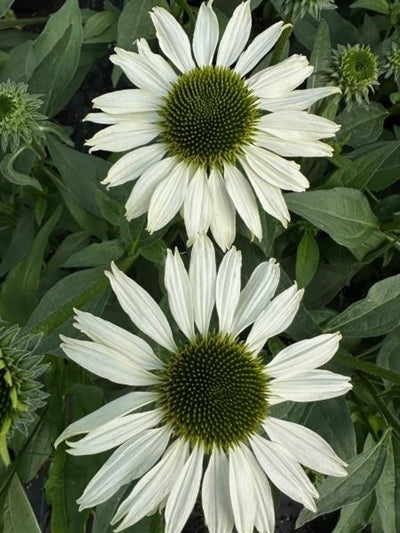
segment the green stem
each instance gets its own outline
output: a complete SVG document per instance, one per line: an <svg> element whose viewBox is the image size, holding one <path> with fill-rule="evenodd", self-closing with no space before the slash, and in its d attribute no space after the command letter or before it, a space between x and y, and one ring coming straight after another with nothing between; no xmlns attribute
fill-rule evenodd
<svg viewBox="0 0 400 533"><path fill-rule="evenodd" d="M0 30L8 29L13 28L17 28L23 26L39 24L45 23L48 19L48 17L31 17L33 18L10 19L4 19L0 20Z"/></svg>
<svg viewBox="0 0 400 533"><path fill-rule="evenodd" d="M176 0L177 3L180 7L188 16L191 29L193 30L195 25L195 18L193 12L191 8L188 4L186 0Z"/></svg>
<svg viewBox="0 0 400 533"><path fill-rule="evenodd" d="M366 361L361 360L355 357L346 355L339 352L335 356L335 360L357 370L359 370L365 373L381 379L385 379L398 385L400 385L400 374L386 369L379 366L373 363Z"/></svg>
<svg viewBox="0 0 400 533"><path fill-rule="evenodd" d="M283 31L278 40L274 48L271 60L270 67L280 62L282 54L291 34L293 26L290 24L288 24Z"/></svg>

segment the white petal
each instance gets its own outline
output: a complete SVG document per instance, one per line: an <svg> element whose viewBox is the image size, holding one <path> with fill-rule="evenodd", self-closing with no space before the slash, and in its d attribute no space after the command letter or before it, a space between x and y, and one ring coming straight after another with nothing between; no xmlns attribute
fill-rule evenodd
<svg viewBox="0 0 400 533"><path fill-rule="evenodd" d="M270 383L270 402L274 404L289 400L299 402L317 401L336 397L347 393L352 387L349 377L338 374L325 370L311 370L293 376L283 377L275 379Z"/></svg>
<svg viewBox="0 0 400 533"><path fill-rule="evenodd" d="M232 165L226 164L224 167L224 176L226 189L237 211L250 231L260 240L262 236L262 229L256 199L252 190L248 182L242 173L237 168Z"/></svg>
<svg viewBox="0 0 400 533"><path fill-rule="evenodd" d="M171 250L168 250L165 266L165 273L164 282L168 295L169 306L173 316L178 326L188 339L194 340L195 336L193 302L191 286L188 275L178 250L176 248L174 255Z"/></svg>
<svg viewBox="0 0 400 533"><path fill-rule="evenodd" d="M273 47L280 36L284 28L282 21L279 21L265 30L256 37L254 39L247 48L240 56L234 70L243 76L250 72Z"/></svg>
<svg viewBox="0 0 400 533"><path fill-rule="evenodd" d="M149 168L162 159L166 152L166 147L160 143L155 143L148 146L144 146L136 149L122 156L110 169L106 177L101 183L110 187L114 187L136 179L140 176Z"/></svg>
<svg viewBox="0 0 400 533"><path fill-rule="evenodd" d="M177 214L183 203L191 173L191 169L185 162L181 162L171 171L170 175L165 178L162 182L158 184L151 198L148 210L148 217L147 230L150 234L162 228L171 221L172 218Z"/></svg>
<svg viewBox="0 0 400 533"><path fill-rule="evenodd" d="M250 440L251 446L256 457L264 471L274 484L284 493L294 500L300 502L307 508L315 512L316 508L313 498L319 497L317 492L306 475L293 456L282 446L276 443L268 441L255 434Z"/></svg>
<svg viewBox="0 0 400 533"><path fill-rule="evenodd" d="M275 292L279 282L280 274L279 264L276 264L275 259L271 259L267 262L264 262L257 266L243 290L241 291L239 301L235 313L232 326L232 334L236 336L247 327L253 323L263 309L267 306Z"/></svg>
<svg viewBox="0 0 400 533"><path fill-rule="evenodd" d="M322 334L310 339L299 341L288 346L279 352L267 366L268 375L275 378L293 375L317 368L328 362L334 355L338 348L341 337L339 332L334 334Z"/></svg>
<svg viewBox="0 0 400 533"><path fill-rule="evenodd" d="M267 340L285 330L292 322L298 310L304 291L305 290L297 290L296 282L292 287L283 291L269 303L267 307L262 311L254 323L252 328L249 333L246 343L248 349L256 355L262 348Z"/></svg>
<svg viewBox="0 0 400 533"><path fill-rule="evenodd" d="M216 274L215 251L213 246L209 238L201 233L196 239L193 246L189 271L189 276L192 288L195 322L200 333L207 334L215 299L215 286Z"/></svg>
<svg viewBox="0 0 400 533"><path fill-rule="evenodd" d="M236 60L243 50L249 38L251 29L252 22L251 17L250 0L241 3L234 11L232 16L229 21L220 42L217 57L216 64L228 67Z"/></svg>
<svg viewBox="0 0 400 533"><path fill-rule="evenodd" d="M257 132L254 144L261 147L274 152L281 156L288 157L331 157L333 153L333 148L329 145L320 141L312 141L290 140L290 142L261 132Z"/></svg>
<svg viewBox="0 0 400 533"><path fill-rule="evenodd" d="M55 442L55 448L65 439L69 439L74 436L83 433L87 433L104 424L109 422L114 419L125 415L150 403L154 402L158 397L157 393L136 391L122 396L110 402L91 413L69 425L60 435Z"/></svg>
<svg viewBox="0 0 400 533"><path fill-rule="evenodd" d="M213 0L210 0L207 4L203 1L198 12L193 39L193 54L199 67L212 64L213 57L218 43L219 31L218 19L212 8L212 4Z"/></svg>
<svg viewBox="0 0 400 533"><path fill-rule="evenodd" d="M295 54L276 65L269 67L258 72L248 79L248 84L251 90L260 98L275 98L288 94L310 76L313 71L313 67L309 65L307 57Z"/></svg>
<svg viewBox="0 0 400 533"><path fill-rule="evenodd" d="M148 211L151 199L154 192L157 187L172 171L177 166L177 161L175 157L168 157L152 165L143 173L134 186L125 206L126 210L126 217L129 221L140 216Z"/></svg>
<svg viewBox="0 0 400 533"><path fill-rule="evenodd" d="M170 491L173 484L183 467L188 453L188 444L178 438L173 444L171 444L162 458L148 473L139 480L129 495L122 503L119 507L111 523L113 525L123 517L126 516L120 524L114 531L120 531L129 526L137 522L156 508L163 501Z"/></svg>
<svg viewBox="0 0 400 533"><path fill-rule="evenodd" d="M248 451L247 447L243 444L240 444L233 449L229 451L229 487L235 524L238 533L252 533L253 531L256 513L256 503L254 482L251 468L248 463L246 456Z"/></svg>
<svg viewBox="0 0 400 533"><path fill-rule="evenodd" d="M176 81L178 76L167 60L159 54L153 53L148 43L144 38L136 39L136 43L138 50L139 55L146 59L152 68L164 82L166 86L170 87L170 85Z"/></svg>
<svg viewBox="0 0 400 533"><path fill-rule="evenodd" d="M105 320L84 311L74 310L76 314L74 326L89 337L96 342L118 351L130 359L135 363L148 370L159 368L163 366L161 362L154 353L151 347L141 338Z"/></svg>
<svg viewBox="0 0 400 533"><path fill-rule="evenodd" d="M146 430L154 427L162 420L163 414L160 408L155 410L138 413L129 414L119 418L114 419L92 430L84 437L77 441L72 442L68 440L68 445L72 448L67 451L72 455L89 455L103 452L118 446Z"/></svg>
<svg viewBox="0 0 400 533"><path fill-rule="evenodd" d="M229 464L226 455L221 451L214 449L210 457L207 469L204 476L202 491L202 504L204 512L206 525L211 533L231 533L233 528L234 522L233 514L228 490L229 484Z"/></svg>
<svg viewBox="0 0 400 533"><path fill-rule="evenodd" d="M306 110L313 104L320 99L335 94L341 93L341 90L337 87L318 87L320 88L303 89L294 91L286 95L279 97L262 98L258 101L258 105L261 109L273 112L287 110Z"/></svg>
<svg viewBox="0 0 400 533"><path fill-rule="evenodd" d="M104 94L92 100L94 108L99 109L107 113L114 114L122 114L152 111L158 111L162 103L161 97L150 92L139 89L127 89Z"/></svg>
<svg viewBox="0 0 400 533"><path fill-rule="evenodd" d="M288 161L273 153L256 146L246 146L244 158L240 159L241 163L250 168L261 178L267 181L272 185L285 190L289 190L297 192L301 192L309 187L309 182L300 171L300 166L292 161Z"/></svg>
<svg viewBox="0 0 400 533"><path fill-rule="evenodd" d="M169 90L171 85L177 78L172 68L159 56L157 61L152 54L152 59L145 57L134 52L126 51L120 48L115 48L116 54L110 57L111 62L121 67L124 72L130 81L139 88L151 91L158 95L163 95Z"/></svg>
<svg viewBox="0 0 400 533"><path fill-rule="evenodd" d="M106 501L116 493L122 486L143 475L153 466L165 450L167 446L170 436L170 430L165 426L155 429L147 430L123 444L113 453L102 467L91 480L87 486L84 492L77 502L80 506L80 510L98 505Z"/></svg>
<svg viewBox="0 0 400 533"><path fill-rule="evenodd" d="M203 447L195 447L185 464L174 484L169 495L165 510L165 518L166 524L165 533L176 533L181 532L195 504L199 490L202 476L203 456Z"/></svg>
<svg viewBox="0 0 400 533"><path fill-rule="evenodd" d="M117 268L112 262L112 273L108 272L105 273L109 279L113 290L116 295L121 306L136 326L147 335L159 344L171 351L175 351L176 347L168 321L158 305L154 300L143 288Z"/></svg>
<svg viewBox="0 0 400 533"><path fill-rule="evenodd" d="M102 112L90 113L86 115L83 121L89 121L94 123L110 125L125 122L154 123L158 122L160 120L160 116L158 112L154 111L146 111L148 112L143 112L120 114L111 114Z"/></svg>
<svg viewBox="0 0 400 533"><path fill-rule="evenodd" d="M144 369L128 355L112 348L90 341L86 341L60 336L63 343L59 346L69 358L84 368L99 376L114 382L126 385L137 386L146 386L158 383L159 379L154 375Z"/></svg>
<svg viewBox="0 0 400 533"><path fill-rule="evenodd" d="M211 212L211 200L208 188L208 183L206 171L199 167L189 184L184 202L184 207L183 211L186 230L188 237L188 245L192 244L194 239L198 233L207 233L210 224Z"/></svg>
<svg viewBox="0 0 400 533"><path fill-rule="evenodd" d="M239 300L241 281L241 269L242 259L241 252L234 247L225 254L221 262L216 280L216 307L219 319L219 330L223 333L230 333L234 314Z"/></svg>
<svg viewBox="0 0 400 533"><path fill-rule="evenodd" d="M160 127L156 124L142 122L124 121L105 128L97 133L90 139L85 142L85 144L92 147L90 151L100 150L104 150L117 152L129 150L148 143L154 139L160 132Z"/></svg>
<svg viewBox="0 0 400 533"><path fill-rule="evenodd" d="M286 140L315 141L324 138L332 137L340 129L340 125L336 124L330 120L302 111L281 111L262 116L257 124L257 128L262 132L267 133Z"/></svg>
<svg viewBox="0 0 400 533"><path fill-rule="evenodd" d="M187 72L195 67L190 48L190 43L188 37L180 25L173 16L164 9L156 6L150 13L156 32L160 47L164 53L176 66L182 72Z"/></svg>
<svg viewBox="0 0 400 533"><path fill-rule="evenodd" d="M235 208L226 190L224 181L219 171L213 169L210 174L209 179L209 190L211 198L212 210L210 226L213 237L222 250L225 251L230 248L235 238L236 233Z"/></svg>
<svg viewBox="0 0 400 533"><path fill-rule="evenodd" d="M332 448L326 441L313 431L305 427L295 423L281 420L268 416L263 425L263 426L269 437L272 441L277 442L287 449L301 464L324 474L336 476L346 476L347 472L345 468L348 465L338 457Z"/></svg>

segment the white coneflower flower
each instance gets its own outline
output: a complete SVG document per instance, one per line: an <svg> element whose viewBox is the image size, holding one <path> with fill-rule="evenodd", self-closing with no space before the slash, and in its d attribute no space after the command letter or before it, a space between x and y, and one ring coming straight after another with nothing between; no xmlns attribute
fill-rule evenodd
<svg viewBox="0 0 400 533"><path fill-rule="evenodd" d="M111 323L85 312L77 311L75 326L89 337L91 341L63 338L62 348L68 357L95 374L120 384L144 388L126 394L70 425L59 438L57 444L67 438L71 455L87 455L117 448L91 481L78 501L82 509L95 506L113 496L121 486L141 478L119 507L112 521L120 531L165 506L166 533L179 533L190 515L200 490L205 518L210 533L231 532L234 526L239 533L274 531L274 508L268 479L282 491L314 511L318 494L300 465L334 476L346 476L345 464L322 438L308 428L270 416L270 406L285 401L303 402L323 400L345 394L351 387L348 377L317 369L332 358L338 347L340 334L325 334L287 346L266 365L259 355L267 339L280 333L291 323L298 309L303 292L295 284L272 299L279 280L279 267L273 259L257 266L245 287L241 290L241 253L233 248L225 254L217 272L213 244L202 234L194 244L188 273L178 252L168 251L165 269L165 280L170 310L182 334L181 339L175 338L165 315L149 294L114 265L107 275L121 306L140 330L160 346L161 360L145 340ZM244 341L238 335L251 326ZM79 440L71 441L71 437L83 433L87 434ZM209 324L218 318L218 328Z"/></svg>
<svg viewBox="0 0 400 533"><path fill-rule="evenodd" d="M304 191L310 184L300 171L300 165L283 157L307 157L330 156L333 149L319 139L332 137L339 128L335 123L308 113L308 109L315 101L340 91L335 87L294 90L312 74L313 68L303 55L294 55L278 64L246 76L272 48L284 29L283 22L278 22L256 37L244 51L251 32L251 13L249 0L236 7L219 43L219 25L211 1L201 5L195 27L192 45L183 29L170 13L156 6L151 13L160 47L173 66L160 55L153 53L144 39L137 41L138 54L117 48L111 59L138 88L112 92L93 99L94 106L103 112L89 114L87 120L110 125L86 142L93 150L130 151L113 165L103 183L111 187L138 179L126 204L126 215L129 220L148 212L148 231L153 232L162 228L182 209L190 245L197 233L211 231L218 245L224 250L230 247L236 235L236 210L254 237L261 238L262 230L258 209L257 198L263 209L286 225L290 218L281 190Z"/></svg>

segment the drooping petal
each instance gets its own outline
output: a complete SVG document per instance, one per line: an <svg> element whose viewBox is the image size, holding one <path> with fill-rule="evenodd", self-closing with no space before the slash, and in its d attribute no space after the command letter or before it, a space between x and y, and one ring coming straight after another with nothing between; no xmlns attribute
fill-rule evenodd
<svg viewBox="0 0 400 533"><path fill-rule="evenodd" d="M224 167L224 176L226 189L237 211L253 235L260 240L262 236L262 229L258 209L257 202L253 192L248 182L241 172L237 168L232 165L226 164Z"/></svg>
<svg viewBox="0 0 400 533"><path fill-rule="evenodd" d="M123 121L105 128L96 133L93 137L85 142L86 145L91 147L90 152L98 150L103 150L117 152L129 150L146 144L151 141L159 134L160 130L159 125L151 123L143 122Z"/></svg>
<svg viewBox="0 0 400 533"><path fill-rule="evenodd" d="M110 169L106 177L101 183L108 186L107 188L118 186L130 181L137 179L140 176L149 168L162 159L166 152L166 149L164 145L160 143L155 143L150 145L141 147L129 152L121 157Z"/></svg>
<svg viewBox="0 0 400 533"><path fill-rule="evenodd" d="M216 60L216 64L228 67L236 60L243 50L249 38L251 29L252 22L251 17L250 0L241 3L234 11L232 16L229 20L220 42Z"/></svg>
<svg viewBox="0 0 400 533"><path fill-rule="evenodd" d="M208 188L208 183L206 171L202 168L198 168L192 179L190 181L185 198L184 203L183 213L188 240L188 245L192 244L195 238L198 233L207 233L210 224L211 214L211 200Z"/></svg>
<svg viewBox="0 0 400 533"><path fill-rule="evenodd" d="M264 428L271 440L280 444L288 450L301 464L314 470L328 475L339 476L346 476L347 472L345 468L348 465L338 457L332 448L326 441L313 431L305 427L295 423L278 419L272 417L268 417L263 424Z"/></svg>
<svg viewBox="0 0 400 533"><path fill-rule="evenodd" d="M214 449L211 455L204 477L202 489L202 504L204 512L206 525L211 533L231 533L234 525L234 521L232 509L228 487L229 487L229 465L228 460L224 452Z"/></svg>
<svg viewBox="0 0 400 533"><path fill-rule="evenodd" d="M178 250L176 248L174 255L171 250L168 250L165 266L165 273L164 282L168 295L169 307L178 326L188 339L193 340L195 336L194 321L194 316L192 290L188 274L185 268Z"/></svg>
<svg viewBox="0 0 400 533"><path fill-rule="evenodd" d="M223 333L229 333L231 330L233 317L239 300L241 280L240 281L242 259L241 252L234 247L224 255L219 268L216 280L216 307L219 319L219 330Z"/></svg>
<svg viewBox="0 0 400 533"><path fill-rule="evenodd" d="M258 132L255 137L254 144L271 151L281 156L288 157L331 157L333 152L333 147L320 141L307 141L295 140L287 141L262 132Z"/></svg>
<svg viewBox="0 0 400 533"><path fill-rule="evenodd" d="M269 303L267 307L262 311L254 323L252 328L249 333L246 343L248 349L256 355L262 348L267 340L285 330L292 322L298 310L304 291L297 289L296 283L291 287L283 291Z"/></svg>
<svg viewBox="0 0 400 533"><path fill-rule="evenodd" d="M225 251L230 248L235 238L236 233L235 208L226 190L225 184L219 171L213 169L210 174L209 179L209 190L211 198L211 205L212 209L210 226L213 237L222 250Z"/></svg>
<svg viewBox="0 0 400 533"><path fill-rule="evenodd" d="M284 28L282 21L279 21L265 30L256 37L254 39L247 48L240 56L234 69L238 73L243 76L250 72L272 48L275 44L280 36Z"/></svg>
<svg viewBox="0 0 400 533"><path fill-rule="evenodd" d="M165 518L166 524L165 533L178 533L182 530L195 504L199 490L202 476L203 456L204 454L202 446L196 446L189 457L171 489L167 502L165 510Z"/></svg>
<svg viewBox="0 0 400 533"><path fill-rule="evenodd" d="M215 251L210 239L205 234L200 234L196 239L193 246L189 271L189 278L191 283L193 299L195 323L200 333L207 334L215 299L215 286L216 274Z"/></svg>
<svg viewBox="0 0 400 533"><path fill-rule="evenodd" d="M203 2L200 7L198 14L194 31L193 42L193 50L194 56L199 67L211 64L218 43L219 31L218 19L212 8L213 0L207 2Z"/></svg>
<svg viewBox="0 0 400 533"><path fill-rule="evenodd" d="M308 89L296 90L286 95L279 97L262 98L258 101L258 105L261 109L273 112L289 110L306 110L313 104L320 99L331 95L340 93L342 91L337 87L319 87Z"/></svg>
<svg viewBox="0 0 400 533"><path fill-rule="evenodd" d="M164 53L174 64L181 72L186 72L192 69L196 66L193 60L191 52L189 39L182 27L173 16L164 9L159 7L154 7L150 15L156 30L156 33L159 43L161 49Z"/></svg>
<svg viewBox="0 0 400 533"><path fill-rule="evenodd" d="M252 471L247 459L247 455L248 449L244 444L240 444L229 451L229 487L233 514L236 528L239 533L253 533L256 512L256 506L255 489Z"/></svg>
<svg viewBox="0 0 400 533"><path fill-rule="evenodd" d="M138 113L158 110L162 104L162 98L148 91L140 89L126 89L104 94L93 99L93 107L101 110L107 113L114 114Z"/></svg>
<svg viewBox="0 0 400 533"><path fill-rule="evenodd" d="M154 300L143 288L117 268L112 262L112 273L108 272L105 273L109 279L113 290L121 306L136 326L147 335L159 344L171 351L175 351L176 347L169 324L164 314L158 305Z"/></svg>
<svg viewBox="0 0 400 533"><path fill-rule="evenodd" d="M76 316L74 326L94 341L102 344L120 352L145 369L149 370L162 367L162 364L152 349L143 339L112 323L88 313L74 309Z"/></svg>
<svg viewBox="0 0 400 533"><path fill-rule="evenodd" d="M162 56L153 52L150 47L146 39L142 38L136 40L136 43L139 55L146 60L153 70L155 72L163 79L168 87L177 80L177 74L171 66L169 62Z"/></svg>

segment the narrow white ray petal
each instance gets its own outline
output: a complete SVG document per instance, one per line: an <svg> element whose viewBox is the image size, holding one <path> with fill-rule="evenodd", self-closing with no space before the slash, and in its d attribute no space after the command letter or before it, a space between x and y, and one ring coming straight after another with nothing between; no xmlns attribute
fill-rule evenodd
<svg viewBox="0 0 400 533"><path fill-rule="evenodd" d="M256 198L248 182L242 173L237 168L232 165L226 164L224 167L224 176L226 189L237 211L253 235L260 240L262 236L262 230Z"/></svg>
<svg viewBox="0 0 400 533"><path fill-rule="evenodd" d="M150 111L158 111L162 103L162 98L148 91L140 89L126 89L104 94L92 100L93 106L95 108L111 114L122 114L143 112Z"/></svg>
<svg viewBox="0 0 400 533"><path fill-rule="evenodd" d="M274 533L275 529L275 511L269 482L264 472L255 458L252 452L246 448L247 452L247 460L251 469L254 482L256 505L255 527L259 533Z"/></svg>
<svg viewBox="0 0 400 533"><path fill-rule="evenodd" d="M229 451L229 487L233 514L236 528L239 533L253 533L256 512L255 486L251 468L246 457L247 448L244 444L240 444L233 449Z"/></svg>
<svg viewBox="0 0 400 533"><path fill-rule="evenodd" d="M138 87L152 92L157 95L163 95L169 90L172 83L177 79L177 75L164 59L156 54L151 54L151 58L132 52L127 51L120 48L115 48L116 55L110 56L111 62L121 67L124 72L130 81Z"/></svg>
<svg viewBox="0 0 400 533"><path fill-rule="evenodd" d="M189 270L189 278L191 283L193 299L195 323L200 333L207 334L215 299L215 287L216 273L215 250L209 238L205 234L200 234L196 239L193 246Z"/></svg>
<svg viewBox="0 0 400 533"><path fill-rule="evenodd" d="M196 66L193 60L190 47L190 43L188 37L183 29L173 16L164 9L156 6L150 13L156 32L160 47L164 53L175 65L181 72L186 72L192 69Z"/></svg>
<svg viewBox="0 0 400 533"><path fill-rule="evenodd" d="M159 344L171 351L176 351L176 345L173 338L171 329L164 314L158 305L150 295L138 284L118 269L114 263L112 263L112 273L108 272L105 273L109 279L113 290L121 306L136 326L147 335Z"/></svg>
<svg viewBox="0 0 400 533"><path fill-rule="evenodd" d="M72 442L68 441L70 448L67 452L73 455L87 455L99 453L116 447L124 443L130 439L148 429L155 427L162 420L163 414L160 408L155 410L138 413L129 414L122 417L116 418L92 430L84 437L77 441Z"/></svg>
<svg viewBox="0 0 400 533"><path fill-rule="evenodd" d="M207 2L203 2L200 7L198 14L194 31L192 47L195 59L199 67L212 64L213 57L218 43L219 31L218 19L212 8L213 0Z"/></svg>
<svg viewBox="0 0 400 533"><path fill-rule="evenodd" d="M210 224L211 214L211 200L208 188L207 172L202 168L198 168L189 184L184 202L183 213L188 240L188 245L192 244L194 239L198 233L207 233Z"/></svg>
<svg viewBox="0 0 400 533"><path fill-rule="evenodd" d="M260 98L276 98L288 94L310 76L313 71L313 67L309 65L307 58L305 56L294 54L287 59L274 66L266 68L258 72L248 79L249 88Z"/></svg>
<svg viewBox="0 0 400 533"><path fill-rule="evenodd" d="M111 125L120 123L124 122L147 123L157 123L160 119L159 113L155 111L146 111L148 112L143 112L120 114L111 114L102 112L90 113L82 120L100 124Z"/></svg>
<svg viewBox="0 0 400 533"><path fill-rule="evenodd" d="M297 289L297 285L295 282L292 287L283 291L269 303L265 309L260 314L254 323L249 333L246 344L250 351L257 355L268 339L284 331L292 322L298 310L304 291Z"/></svg>
<svg viewBox="0 0 400 533"><path fill-rule="evenodd" d="M165 267L165 271L164 282L168 295L169 306L173 316L178 326L188 339L194 340L195 335L192 290L188 274L185 268L178 250L176 248L174 254L168 249Z"/></svg>
<svg viewBox="0 0 400 533"><path fill-rule="evenodd" d="M159 134L160 128L157 124L143 122L124 121L105 128L97 133L90 139L85 142L85 144L92 147L90 151L100 150L104 150L117 152L129 150L148 143L152 140Z"/></svg>
<svg viewBox="0 0 400 533"><path fill-rule="evenodd" d="M211 198L211 205L212 209L210 227L213 237L222 250L225 251L230 248L235 238L236 233L235 208L226 190L222 176L218 170L213 169L210 174L209 179L209 190Z"/></svg>
<svg viewBox="0 0 400 533"><path fill-rule="evenodd" d="M282 21L279 21L265 30L256 37L254 39L247 48L240 56L234 69L238 73L243 76L250 72L273 47L280 36L284 28Z"/></svg>
<svg viewBox="0 0 400 533"><path fill-rule="evenodd" d="M307 141L315 141L324 138L328 138L334 136L336 132L340 129L340 125L322 117L310 114L304 111L295 111L280 111L262 116L257 124L257 128L262 132L270 134L288 141L294 140Z"/></svg>
<svg viewBox="0 0 400 533"><path fill-rule="evenodd" d="M234 247L224 255L219 267L216 282L216 307L219 319L219 330L223 333L230 333L234 314L239 300L241 283L241 272L242 256L240 251Z"/></svg>
<svg viewBox="0 0 400 533"><path fill-rule="evenodd" d="M155 143L150 145L138 148L122 156L110 169L106 177L101 183L108 186L107 188L118 186L130 181L137 179L140 176L149 168L162 159L166 152L166 147L160 143Z"/></svg>
<svg viewBox="0 0 400 533"><path fill-rule="evenodd" d="M162 368L163 365L149 345L144 340L130 332L92 314L74 309L76 315L74 326L89 337L96 342L120 352L125 356L132 360L136 365L140 365L147 370Z"/></svg>
<svg viewBox="0 0 400 533"><path fill-rule="evenodd" d="M313 498L317 498L318 494L308 478L296 460L284 447L277 443L269 441L255 434L250 440L251 447L258 461L266 474L277 488L294 500L300 502L307 508L315 512L316 508L315 503Z"/></svg>
<svg viewBox="0 0 400 533"><path fill-rule="evenodd" d="M280 351L266 367L268 375L275 378L284 377L300 373L320 367L329 361L337 351L340 341L342 337L339 332L334 334L322 334L310 339L302 340L292 344Z"/></svg>
<svg viewBox="0 0 400 533"><path fill-rule="evenodd" d="M237 59L242 52L249 38L251 29L252 22L251 17L250 0L241 3L234 11L232 16L229 21L220 42L217 55L216 64L228 67Z"/></svg>
<svg viewBox="0 0 400 533"><path fill-rule="evenodd" d="M346 468L347 464L338 457L332 448L326 441L313 431L305 427L295 423L281 420L271 417L267 417L263 424L265 430L271 440L280 444L288 450L301 464L324 474L336 476L347 476Z"/></svg>
<svg viewBox="0 0 400 533"><path fill-rule="evenodd" d="M337 87L329 87L321 87L308 89L296 90L286 95L276 98L277 97L263 98L259 99L258 106L262 109L272 112L288 110L306 110L313 104L320 99L335 94L341 93L341 90Z"/></svg>
<svg viewBox="0 0 400 533"><path fill-rule="evenodd" d="M95 411L72 423L62 432L55 442L55 448L64 440L82 433L87 433L116 418L121 417L135 410L145 406L155 401L158 397L157 393L151 392L140 392L132 392L122 396L106 404Z"/></svg>
<svg viewBox="0 0 400 533"><path fill-rule="evenodd" d="M273 153L259 147L250 145L246 147L245 154L240 160L241 164L244 165L245 171L249 167L261 178L267 181L272 185L285 190L289 190L297 192L301 192L309 187L309 182L300 171L300 165L292 161L288 161Z"/></svg>
<svg viewBox="0 0 400 533"><path fill-rule="evenodd" d="M79 340L60 336L62 343L60 346L68 358L72 360L84 368L99 376L114 382L126 385L137 386L148 386L156 383L160 380L153 374L144 369L128 355L112 348L90 341Z"/></svg>
<svg viewBox="0 0 400 533"><path fill-rule="evenodd" d="M91 480L85 489L82 495L77 501L80 506L80 510L98 505L106 501L116 493L122 486L143 475L153 466L166 449L170 436L170 430L164 427L144 431L138 436L134 437L116 449L106 462Z"/></svg>
<svg viewBox="0 0 400 533"><path fill-rule="evenodd" d="M165 510L165 518L166 524L165 533L178 533L182 530L195 504L199 491L202 475L203 458L204 454L202 446L196 446L189 457L171 489L167 502Z"/></svg>
<svg viewBox="0 0 400 533"><path fill-rule="evenodd" d="M261 147L274 152L281 156L288 157L330 157L333 153L333 148L329 145L320 141L306 141L296 140L298 141L291 140L290 142L258 131L255 138L254 144Z"/></svg>
<svg viewBox="0 0 400 533"><path fill-rule="evenodd" d="M151 198L148 210L148 216L147 231L151 234L165 226L177 213L183 204L192 170L185 162L181 162L171 171L170 175L165 178L162 182L158 184Z"/></svg>
<svg viewBox="0 0 400 533"><path fill-rule="evenodd" d="M250 278L246 285L241 292L233 320L232 327L232 335L236 336L247 327L253 323L263 309L267 306L275 292L279 282L280 274L279 264L272 258L268 262L264 262L258 265L252 273Z"/></svg>
<svg viewBox="0 0 400 533"><path fill-rule="evenodd" d="M154 511L169 493L174 482L182 470L188 453L188 444L178 438L173 444L171 444L159 462L140 479L126 499L122 502L113 518L111 524L113 525L125 516L124 519L114 531L120 531L139 521L140 519Z"/></svg>
<svg viewBox="0 0 400 533"><path fill-rule="evenodd" d="M246 172L247 176L252 187L263 209L272 216L280 221L282 225L286 228L290 219L290 215L282 193L281 189L269 183L258 175L252 168L244 162L242 162Z"/></svg>
<svg viewBox="0 0 400 533"><path fill-rule="evenodd" d="M275 404L287 400L299 402L306 402L322 400L332 398L346 394L352 387L349 377L338 374L325 370L311 370L302 373L286 377L277 378L271 381L270 385L271 403Z"/></svg>
<svg viewBox="0 0 400 533"><path fill-rule="evenodd" d="M126 211L126 217L129 221L140 216L148 211L151 199L154 192L157 187L164 179L168 177L177 164L177 161L175 157L168 157L160 161L151 165L141 176L133 188L131 193L125 205Z"/></svg>
<svg viewBox="0 0 400 533"><path fill-rule="evenodd" d="M202 489L202 504L205 517L205 521L210 533L231 533L234 525L234 521L230 497L228 489L229 485L229 464L226 455L221 450L213 449L204 477Z"/></svg>

